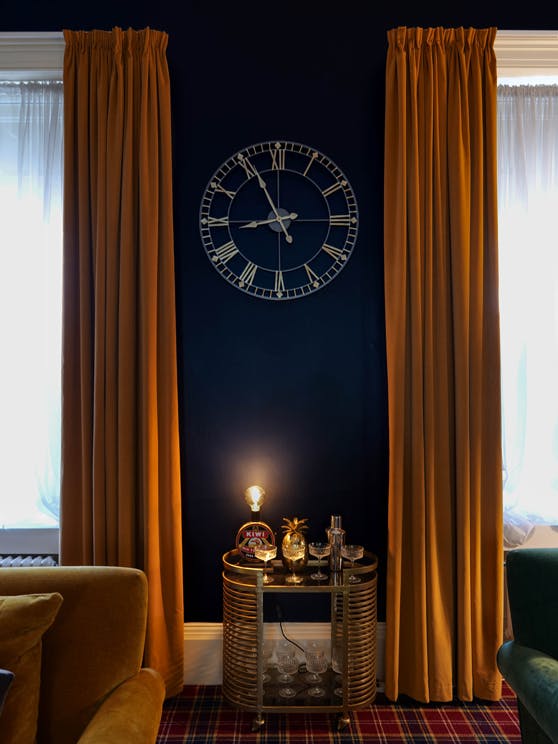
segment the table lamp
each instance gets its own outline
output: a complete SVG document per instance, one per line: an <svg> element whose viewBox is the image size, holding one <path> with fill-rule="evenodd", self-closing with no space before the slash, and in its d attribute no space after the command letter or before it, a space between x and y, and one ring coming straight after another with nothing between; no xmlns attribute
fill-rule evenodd
<svg viewBox="0 0 558 744"><path fill-rule="evenodd" d="M236 538L236 547L244 558L251 560L256 560L254 553L256 547L263 546L275 545L275 537L271 527L260 519L260 508L265 499L265 490L260 486L254 485L247 488L244 493L244 498L251 510L251 520L245 523L239 528Z"/></svg>

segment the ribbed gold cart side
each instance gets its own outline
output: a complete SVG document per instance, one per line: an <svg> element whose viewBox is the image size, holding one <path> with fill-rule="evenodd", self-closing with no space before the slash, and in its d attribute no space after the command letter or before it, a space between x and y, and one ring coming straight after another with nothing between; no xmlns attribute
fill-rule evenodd
<svg viewBox="0 0 558 744"><path fill-rule="evenodd" d="M346 657L347 672L345 676L347 697L346 702L349 709L360 708L372 703L376 696L376 635L377 613L377 575L375 571L364 583L352 585L345 595L344 630L344 638L346 645Z"/></svg>
<svg viewBox="0 0 558 744"><path fill-rule="evenodd" d="M331 633L332 663L335 672L341 673L343 681L342 685L343 715L340 720L340 728L349 723L349 711L367 706L376 699L376 646L377 624L377 559L371 553L366 553L372 563L355 570L344 570L342 578L332 591ZM351 574L359 574L361 581L354 584L349 581Z"/></svg>
<svg viewBox="0 0 558 744"><path fill-rule="evenodd" d="M224 573L223 582L223 695L231 703L239 707L253 710L258 707L258 634L261 623L261 604L258 599L255 586L237 580Z"/></svg>

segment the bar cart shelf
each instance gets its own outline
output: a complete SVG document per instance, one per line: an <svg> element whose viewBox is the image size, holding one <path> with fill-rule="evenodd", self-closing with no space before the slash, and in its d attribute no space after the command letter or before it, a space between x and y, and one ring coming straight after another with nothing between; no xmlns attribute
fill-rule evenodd
<svg viewBox="0 0 558 744"><path fill-rule="evenodd" d="M252 729L258 730L264 723L264 713L321 711L339 714L337 727L342 730L350 721L350 711L371 705L376 695L377 568L377 556L365 550L364 557L353 567L345 567L338 573L329 573L328 581L316 581L309 576L317 568L317 561L311 560L296 572L304 578L301 584L285 583L288 573L280 560L270 561L268 565L274 583L263 584L263 564L248 562L236 548L223 554L223 696L233 706L256 713ZM344 672L340 678L330 669L321 676L327 694L321 698L313 698L306 694L309 684L304 682L304 674L299 672L296 679L297 696L289 699L280 698L276 669L267 670L271 679L264 682L263 644L264 640L264 595L276 593L301 594L325 594L330 596L331 649L339 648ZM350 583L351 575L359 576L359 583Z"/></svg>

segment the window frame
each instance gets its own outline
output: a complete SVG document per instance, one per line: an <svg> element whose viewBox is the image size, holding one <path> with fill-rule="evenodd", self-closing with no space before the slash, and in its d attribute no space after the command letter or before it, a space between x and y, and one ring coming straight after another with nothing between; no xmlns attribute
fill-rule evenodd
<svg viewBox="0 0 558 744"><path fill-rule="evenodd" d="M62 32L0 32L0 80L11 81L40 79L44 80L61 79L62 75L65 40Z"/></svg>
<svg viewBox="0 0 558 744"><path fill-rule="evenodd" d="M497 73L498 79L503 78L534 76L558 76L558 30L497 30L494 46L497 64Z"/></svg>

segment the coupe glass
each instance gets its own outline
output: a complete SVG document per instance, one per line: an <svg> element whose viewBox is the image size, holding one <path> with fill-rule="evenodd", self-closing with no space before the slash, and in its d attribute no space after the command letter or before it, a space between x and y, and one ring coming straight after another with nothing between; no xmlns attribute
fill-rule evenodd
<svg viewBox="0 0 558 744"><path fill-rule="evenodd" d="M281 646L277 652L277 667L280 673L278 677L278 682L282 685L279 690L279 696L289 698L296 696L296 689L290 685L294 680L294 675L298 669L298 662L294 650L290 647Z"/></svg>
<svg viewBox="0 0 558 744"><path fill-rule="evenodd" d="M321 566L322 558L329 555L331 550L331 545L327 542L310 542L308 546L309 553L318 559L318 570L310 575L312 579L320 581L328 578L327 574L321 571Z"/></svg>
<svg viewBox="0 0 558 744"><path fill-rule="evenodd" d="M282 552L285 559L289 562L292 573L285 578L285 582L291 584L298 584L303 582L303 578L295 573L295 562L303 559L305 555L305 546L294 546L292 547L283 547Z"/></svg>
<svg viewBox="0 0 558 744"><path fill-rule="evenodd" d="M324 651L316 644L313 644L305 651L306 667L311 674L306 677L313 684L307 691L308 695L315 697L323 697L325 694L325 690L321 685L321 675L327 670L328 664Z"/></svg>
<svg viewBox="0 0 558 744"><path fill-rule="evenodd" d="M348 544L343 546L341 550L342 556L346 559L351 561L351 568L354 568L355 559L356 561L362 558L364 554L364 547L361 545ZM357 583L361 581L360 577L352 574L349 578L349 583Z"/></svg>
<svg viewBox="0 0 558 744"><path fill-rule="evenodd" d="M277 553L277 546L268 545L264 546L259 546L255 548L254 553L255 557L260 560L264 560L264 570L263 583L266 584L273 583L273 579L267 572L267 562L272 559L276 557Z"/></svg>

